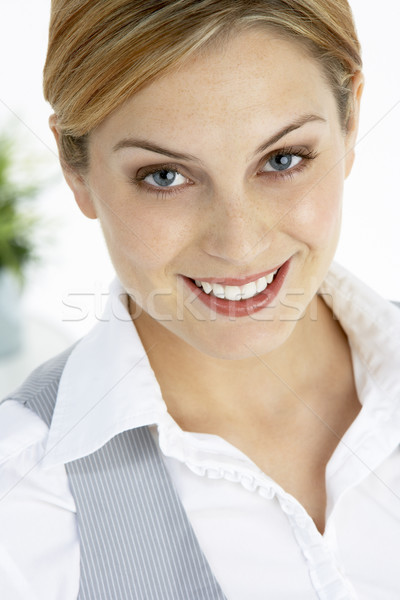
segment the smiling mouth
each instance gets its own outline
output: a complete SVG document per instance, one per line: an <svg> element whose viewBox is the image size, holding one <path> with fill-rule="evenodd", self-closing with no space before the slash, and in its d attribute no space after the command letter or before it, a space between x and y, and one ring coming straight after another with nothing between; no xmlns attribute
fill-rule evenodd
<svg viewBox="0 0 400 600"><path fill-rule="evenodd" d="M214 312L231 317L245 317L260 311L272 304L279 293L286 279L290 268L291 257L286 262L272 271L268 271L245 278L221 279L216 278L194 279L182 276L188 287L195 295L195 298L201 302Z"/></svg>
<svg viewBox="0 0 400 600"><path fill-rule="evenodd" d="M253 279L249 277L237 279L219 279L212 277L203 280L182 276L191 291L195 294L195 298L204 304L214 312L230 317L246 317L262 310L272 304L282 288L290 269L291 257L275 270L253 275Z"/></svg>
<svg viewBox="0 0 400 600"><path fill-rule="evenodd" d="M264 276L262 276L253 281L241 286L237 285L224 285L220 283L197 280L193 280L197 287L202 289L203 292L211 296L221 299L237 302L250 299L265 291L273 281L279 269L278 269Z"/></svg>

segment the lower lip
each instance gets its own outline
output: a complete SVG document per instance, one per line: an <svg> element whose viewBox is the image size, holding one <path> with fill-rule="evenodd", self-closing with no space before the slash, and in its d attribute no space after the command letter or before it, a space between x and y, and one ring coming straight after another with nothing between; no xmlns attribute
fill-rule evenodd
<svg viewBox="0 0 400 600"><path fill-rule="evenodd" d="M217 313L225 316L234 317L243 317L251 315L265 308L272 303L278 294L283 284L290 267L290 258L279 269L272 282L268 284L267 288L250 299L235 301L217 298L211 294L207 294L200 288L190 278L184 277L183 278L188 286L204 304Z"/></svg>

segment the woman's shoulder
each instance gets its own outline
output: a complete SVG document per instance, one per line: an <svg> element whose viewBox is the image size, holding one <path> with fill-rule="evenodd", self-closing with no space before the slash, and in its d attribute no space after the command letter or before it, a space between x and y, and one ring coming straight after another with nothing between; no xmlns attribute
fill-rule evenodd
<svg viewBox="0 0 400 600"><path fill-rule="evenodd" d="M0 472L4 467L8 460L16 457L38 443L40 444L49 429L40 417L17 400L7 397L0 407Z"/></svg>
<svg viewBox="0 0 400 600"><path fill-rule="evenodd" d="M36 594L33 588L47 590L45 598L54 598L59 591L67 561L60 561L60 556L65 556L68 549L68 571L78 571L79 553L75 521L76 506L68 485L64 464L46 468L43 464L48 434L48 427L41 417L17 399L9 397L0 406L0 526L5 553L0 554L0 577L2 590L8 598L44 598L43 594ZM65 597L76 597L76 579L72 578L66 584L67 590ZM35 585L29 576L31 572L35 573ZM49 568L52 574L49 580Z"/></svg>
<svg viewBox="0 0 400 600"><path fill-rule="evenodd" d="M10 401L15 401L27 406L31 400L39 396L44 395L49 396L54 389L57 390L61 377L63 371L68 358L76 344L74 344L52 358L38 366L25 380L22 384L0 401L0 410L2 410L2 406Z"/></svg>
<svg viewBox="0 0 400 600"><path fill-rule="evenodd" d="M68 348L60 354L47 361L34 370L20 386L0 401L0 470L3 470L10 460L15 460L23 454L30 453L36 459L47 435L53 407L56 399L58 386L64 367L72 348Z"/></svg>

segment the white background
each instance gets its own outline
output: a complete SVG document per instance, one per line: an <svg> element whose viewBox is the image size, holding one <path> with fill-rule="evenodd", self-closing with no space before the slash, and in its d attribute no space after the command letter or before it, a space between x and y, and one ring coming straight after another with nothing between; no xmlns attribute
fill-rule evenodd
<svg viewBox="0 0 400 600"><path fill-rule="evenodd" d="M109 261L98 224L83 217L75 206L72 195L60 175L54 142L47 125L50 108L42 99L41 80L46 48L50 0L19 0L7 3L3 0L0 17L0 130L6 127L13 132L21 149L35 166L25 166L23 176L47 180L47 186L34 205L45 221L39 233L41 264L30 269L25 294L25 309L28 314L45 319L69 338L74 339L83 334L99 316L103 299L99 294L106 291L113 271ZM366 81L356 162L353 172L346 184L343 232L336 259L387 298L400 300L400 237L398 231L400 219L399 175L400 167L400 111L399 42L400 0L350 0L363 48ZM70 308L67 304L79 305L81 310Z"/></svg>

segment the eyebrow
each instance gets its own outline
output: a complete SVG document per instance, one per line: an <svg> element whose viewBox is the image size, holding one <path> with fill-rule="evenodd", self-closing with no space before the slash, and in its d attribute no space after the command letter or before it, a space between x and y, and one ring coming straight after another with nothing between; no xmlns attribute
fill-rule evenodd
<svg viewBox="0 0 400 600"><path fill-rule="evenodd" d="M159 154L165 155L178 160L184 160L193 161L199 163L203 163L196 157L189 154L179 153L158 145L145 139L125 138L116 143L113 148L113 152L116 152L122 149L129 148L138 148ZM290 124L287 125L276 133L265 142L254 152L253 157L269 148L272 145L291 132L300 128L306 124L315 121L326 122L326 119L318 115L307 114L300 117Z"/></svg>
<svg viewBox="0 0 400 600"><path fill-rule="evenodd" d="M178 160L187 160L196 162L201 163L201 161L196 157L192 155L188 154L179 153L166 148L160 146L147 140L141 139L137 139L127 138L118 142L113 148L113 152L116 152L124 148L140 148L148 151L153 152L164 155L174 158Z"/></svg>
<svg viewBox="0 0 400 600"><path fill-rule="evenodd" d="M284 127L271 137L265 142L254 152L253 157L265 151L271 146L290 133L302 127L307 123L317 121L327 123L326 119L318 115L311 114L307 114L301 116L290 124Z"/></svg>

